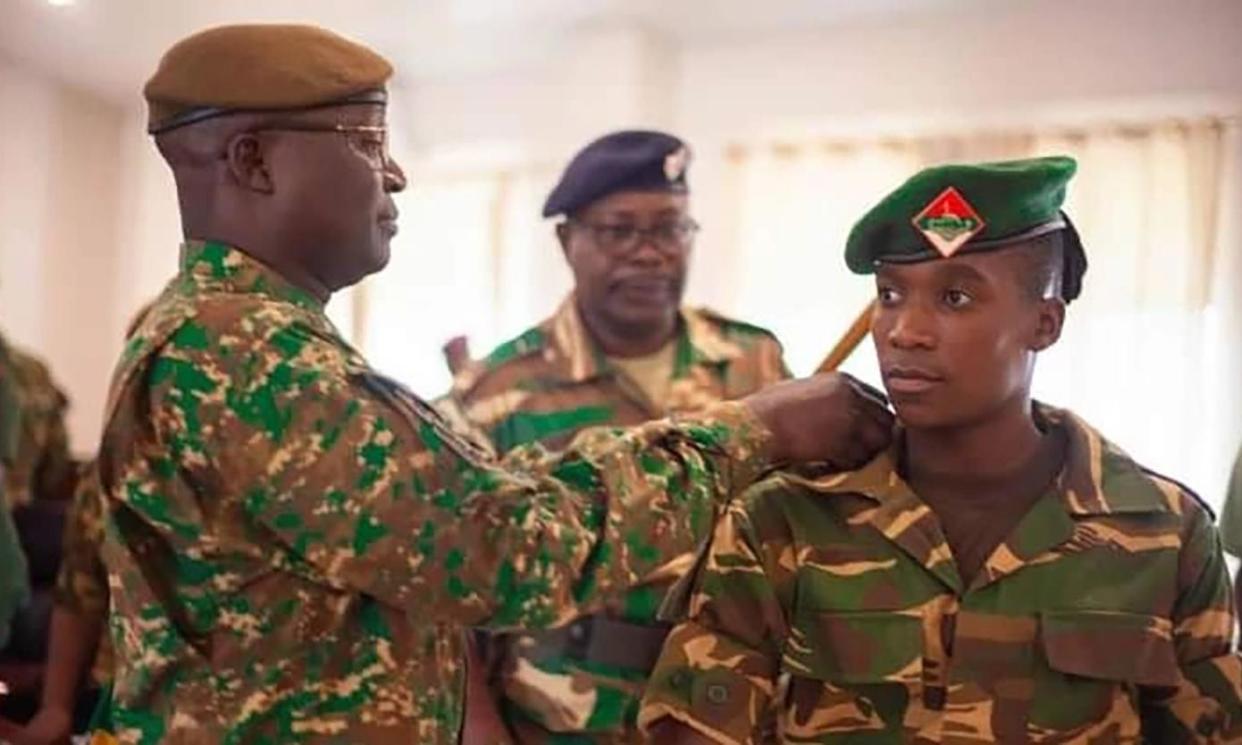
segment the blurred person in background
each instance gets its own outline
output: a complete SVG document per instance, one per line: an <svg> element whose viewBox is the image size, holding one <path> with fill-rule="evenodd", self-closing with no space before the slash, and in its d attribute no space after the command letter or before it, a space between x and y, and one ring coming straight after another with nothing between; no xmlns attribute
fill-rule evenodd
<svg viewBox="0 0 1242 745"><path fill-rule="evenodd" d="M103 538L103 506L94 464L93 460L82 467L64 529L62 556L57 577L50 626L47 660L42 682L42 692L38 712L22 727L0 718L0 735L15 745L52 745L66 741L70 734L90 727L93 710L106 716L111 689L113 657L105 628L109 595L106 571L100 555ZM148 302L131 319L125 330L126 340L133 334L151 308ZM97 728L110 729L105 721L95 721Z"/></svg>
<svg viewBox="0 0 1242 745"><path fill-rule="evenodd" d="M699 226L693 218L688 177L691 150L683 140L661 131L612 132L586 145L570 162L544 205L544 218L560 218L555 233L574 279L574 289L551 316L458 373L445 405L502 453L532 442L559 449L585 428L603 426L624 426L701 409L715 402L739 398L789 376L778 340L766 329L681 303ZM616 605L564 628L540 634L507 634L480 640L505 719L519 742L636 742L635 716L643 685L668 629L654 618L668 585L688 567L693 549L711 523L705 515L677 540L662 545L661 567Z"/></svg>
<svg viewBox="0 0 1242 745"><path fill-rule="evenodd" d="M38 708L38 691L44 677L55 582L61 554L65 516L77 479L78 465L70 454L65 417L69 402L44 361L0 335L0 463L7 506L6 517L15 528L25 555L30 594L10 622L8 645L0 649L0 679L9 689L9 694L0 701L0 715L26 719Z"/></svg>

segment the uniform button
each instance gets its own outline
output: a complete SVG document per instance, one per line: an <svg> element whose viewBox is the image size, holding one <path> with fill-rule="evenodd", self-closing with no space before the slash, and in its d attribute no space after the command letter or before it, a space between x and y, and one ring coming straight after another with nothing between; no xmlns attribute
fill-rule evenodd
<svg viewBox="0 0 1242 745"><path fill-rule="evenodd" d="M571 640L575 642L580 642L584 640L586 635L586 629L584 624L580 623L576 623L570 626L569 633Z"/></svg>
<svg viewBox="0 0 1242 745"><path fill-rule="evenodd" d="M705 693L709 702L718 705L723 705L728 701L729 695L727 687L721 684L712 684L707 687Z"/></svg>

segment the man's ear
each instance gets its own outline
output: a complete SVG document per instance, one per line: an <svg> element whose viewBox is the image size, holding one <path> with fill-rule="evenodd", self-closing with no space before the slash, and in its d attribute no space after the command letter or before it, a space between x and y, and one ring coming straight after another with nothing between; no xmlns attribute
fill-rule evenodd
<svg viewBox="0 0 1242 745"><path fill-rule="evenodd" d="M275 189L274 182L261 137L251 132L244 132L233 136L228 143L224 155L229 172L236 183L244 189L267 194L273 193Z"/></svg>
<svg viewBox="0 0 1242 745"><path fill-rule="evenodd" d="M1030 346L1031 350L1038 352L1046 350L1058 341L1061 335L1065 319L1066 307L1064 300L1058 297L1044 298L1038 301L1036 324Z"/></svg>

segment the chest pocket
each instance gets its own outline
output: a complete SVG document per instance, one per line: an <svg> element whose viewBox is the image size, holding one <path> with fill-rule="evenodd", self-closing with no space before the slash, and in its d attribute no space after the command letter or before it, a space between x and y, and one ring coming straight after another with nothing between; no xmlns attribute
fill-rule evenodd
<svg viewBox="0 0 1242 745"><path fill-rule="evenodd" d="M1120 734L1137 733L1139 687L1177 687L1181 677L1171 636L1171 623L1166 619L1154 616L1118 612L1073 610L1041 613L1039 640L1044 665L1037 665L1029 721L1032 731L1074 728L1090 724L1098 727L1115 726Z"/></svg>
<svg viewBox="0 0 1242 745"><path fill-rule="evenodd" d="M922 622L920 616L891 611L839 612L797 610L792 620L791 633L783 651L782 668L791 675L786 700L783 730L787 739L830 742L856 734L891 735L898 743L910 696L922 673L924 643Z"/></svg>

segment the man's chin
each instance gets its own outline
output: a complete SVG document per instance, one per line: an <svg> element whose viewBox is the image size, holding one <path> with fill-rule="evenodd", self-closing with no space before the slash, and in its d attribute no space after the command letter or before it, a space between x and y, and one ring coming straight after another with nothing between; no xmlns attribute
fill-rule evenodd
<svg viewBox="0 0 1242 745"><path fill-rule="evenodd" d="M385 237L376 242L373 249L370 253L370 259L365 276L380 272L387 267L391 259L391 248L390 241Z"/></svg>
<svg viewBox="0 0 1242 745"><path fill-rule="evenodd" d="M622 305L616 308L612 315L618 323L628 326L635 326L639 327L666 324L670 318L675 318L679 308L674 305L662 305L653 307L649 305L639 306Z"/></svg>
<svg viewBox="0 0 1242 745"><path fill-rule="evenodd" d="M892 400L892 405L898 419L903 426L909 429L938 429L953 425L957 418L952 415L924 402L919 402Z"/></svg>
<svg viewBox="0 0 1242 745"><path fill-rule="evenodd" d="M366 278L383 270L388 264L390 260L390 253L385 245L382 250L378 251L364 264L360 263L350 275L345 277L338 287L333 288L333 291L346 289L359 283Z"/></svg>
<svg viewBox="0 0 1242 745"><path fill-rule="evenodd" d="M377 256L370 273L376 273L385 269L391 261L391 252L390 247L385 243L381 250Z"/></svg>

